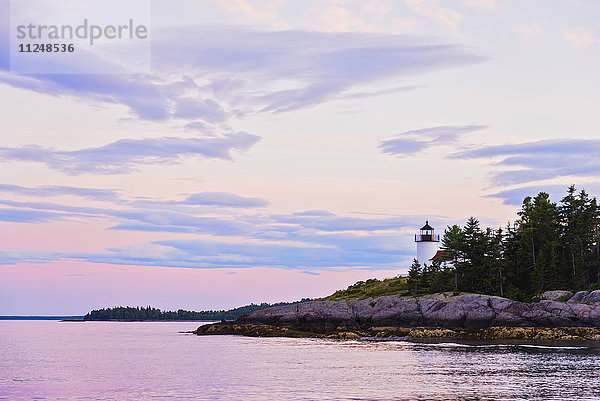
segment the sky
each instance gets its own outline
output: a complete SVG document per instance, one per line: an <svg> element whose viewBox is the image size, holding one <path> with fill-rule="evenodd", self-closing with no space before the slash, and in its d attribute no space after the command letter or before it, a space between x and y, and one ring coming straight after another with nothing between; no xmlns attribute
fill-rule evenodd
<svg viewBox="0 0 600 401"><path fill-rule="evenodd" d="M148 4L151 20L151 64L140 72L127 57L86 59L84 65L111 66L117 63L125 72L105 74L24 74L10 70L8 1L0 0L0 315L84 314L91 309L123 305L196 310L228 308L255 302L278 302L325 296L356 281L404 274L416 253L414 235L427 219L440 235L448 224L463 224L471 215L495 229L514 219L524 196L547 190L557 202L572 183L594 195L600 194L600 112L600 27L600 4L595 0L301 0L154 0ZM47 1L48 13L60 3Z"/></svg>

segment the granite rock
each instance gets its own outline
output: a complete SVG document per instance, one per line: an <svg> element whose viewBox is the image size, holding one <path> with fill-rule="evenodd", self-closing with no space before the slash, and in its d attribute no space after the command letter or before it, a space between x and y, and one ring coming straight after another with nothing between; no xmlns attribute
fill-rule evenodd
<svg viewBox="0 0 600 401"><path fill-rule="evenodd" d="M570 291L562 290L554 290L550 291L547 291L541 294L541 299L544 300L558 301L563 300L570 299L573 295L574 294Z"/></svg>
<svg viewBox="0 0 600 401"><path fill-rule="evenodd" d="M583 298L581 302L583 303L590 304L600 303L600 290L596 290L589 293L584 297Z"/></svg>
<svg viewBox="0 0 600 401"><path fill-rule="evenodd" d="M577 292L566 302L570 304L573 303L581 303L584 298L589 294L589 291L580 291L578 292Z"/></svg>
<svg viewBox="0 0 600 401"><path fill-rule="evenodd" d="M240 317L237 322L241 324L261 324L286 327L318 333L323 333L337 329L350 330L378 327L419 327L428 326L448 328L481 329L500 326L515 327L600 327L600 291L593 291L582 298L582 303L564 302L548 300L532 303L524 303L499 297L475 294L464 294L454 295L450 293L432 294L418 297L404 296L383 296L374 298L341 300L318 300L268 308Z"/></svg>

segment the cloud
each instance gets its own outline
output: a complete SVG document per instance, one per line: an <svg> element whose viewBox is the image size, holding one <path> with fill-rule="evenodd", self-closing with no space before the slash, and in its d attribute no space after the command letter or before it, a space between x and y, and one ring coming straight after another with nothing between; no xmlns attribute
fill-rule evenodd
<svg viewBox="0 0 600 401"><path fill-rule="evenodd" d="M216 71L227 72L243 82L250 82L250 78L268 78L274 81L296 81L306 87L316 83L325 84L332 79L353 80L357 84L399 75L408 75L483 61L483 57L457 45L432 43L428 40L411 36L361 33L333 33L298 31L262 31L237 27L202 28L198 27L183 27L158 33L155 37L155 49L161 51L161 57L157 59L156 68L162 69L177 64L188 71L193 70L209 74ZM202 40L182 42L178 40L189 36L202 38ZM269 82L261 82L263 87Z"/></svg>
<svg viewBox="0 0 600 401"><path fill-rule="evenodd" d="M15 87L56 96L73 96L87 101L122 104L130 108L134 115L141 119L148 120L163 120L169 117L172 100L165 91L165 87L157 83L155 77L139 75L95 74L49 74L28 76L6 73L0 73L0 81Z"/></svg>
<svg viewBox="0 0 600 401"><path fill-rule="evenodd" d="M504 205L510 205L521 206L524 198L527 196L533 196L542 191L550 194L551 199L557 201L563 198L566 194L568 185L538 185L534 186L528 186L501 191L493 194L488 195L486 197L502 199ZM576 186L579 189L584 189L589 193L600 193L600 183L587 183Z"/></svg>
<svg viewBox="0 0 600 401"><path fill-rule="evenodd" d="M113 209L105 209L82 206L73 206L50 202L31 202L15 201L3 199L0 199L0 204L12 207L16 209L30 209L63 212L70 215L75 215L79 214L88 215L109 215Z"/></svg>
<svg viewBox="0 0 600 401"><path fill-rule="evenodd" d="M4 222L21 223L43 223L56 220L62 220L65 216L64 214L46 211L19 209L14 209L0 208L0 221Z"/></svg>
<svg viewBox="0 0 600 401"><path fill-rule="evenodd" d="M25 187L16 185L4 184L0 184L0 192L12 193L14 194L35 197L50 197L68 195L72 195L99 201L118 201L119 196L116 190L87 188L66 186L53 186Z"/></svg>
<svg viewBox="0 0 600 401"><path fill-rule="evenodd" d="M415 154L427 148L438 145L456 142L460 136L487 128L483 125L469 125L465 126L442 126L413 130L403 132L390 139L384 140L379 143L378 148L384 153L402 156L407 156Z"/></svg>
<svg viewBox="0 0 600 401"><path fill-rule="evenodd" d="M69 258L76 258L96 263L103 263L123 265L145 265L171 267L210 268L230 268L271 267L312 271L349 267L362 267L382 269L395 269L408 263L415 253L413 247L402 248L403 238L409 235L397 232L377 233L366 236L359 233L324 233L305 228L303 223L293 230L285 231L282 238L264 238L259 234L243 239L178 239L157 241L130 246L112 248L103 253L70 255ZM370 229L376 229L382 225L368 225L363 222L360 226ZM353 228L358 229L357 224L353 224ZM401 228L397 224L393 230ZM275 231L278 227L271 226Z"/></svg>
<svg viewBox="0 0 600 401"><path fill-rule="evenodd" d="M560 139L556 140L544 140L519 144L487 146L454 154L449 158L458 159L483 159L502 158L495 164L513 169L495 173L492 178L492 184L497 185L511 185L566 176L597 177L600 170L600 140L572 139Z"/></svg>
<svg viewBox="0 0 600 401"><path fill-rule="evenodd" d="M542 27L540 21L535 21L528 24L520 25L512 27L512 30L520 36L524 40L528 42L535 38L543 33Z"/></svg>
<svg viewBox="0 0 600 401"><path fill-rule="evenodd" d="M394 138L396 139L387 140L380 142L379 147L383 153L398 155L412 155L419 152L423 150L429 146L429 141L422 141L417 139L411 138Z"/></svg>
<svg viewBox="0 0 600 401"><path fill-rule="evenodd" d="M202 193L193 194L187 197L185 201L181 202L182 204L197 205L222 206L226 207L247 208L266 207L270 203L266 200L253 197L243 197L236 194L225 192L204 192Z"/></svg>
<svg viewBox="0 0 600 401"><path fill-rule="evenodd" d="M347 93L342 96L345 98L351 98L349 99L371 97L396 93L411 91L424 87L420 85L410 85L408 86L404 86L395 88L387 89L376 91L371 91L359 92Z"/></svg>
<svg viewBox="0 0 600 401"><path fill-rule="evenodd" d="M0 205L10 206L12 208L0 209L0 221L32 223L42 223L53 220L60 220L67 216L91 219L106 219L119 222L108 229L147 232L161 232L207 234L218 236L252 236L258 231L257 224L262 224L265 219L247 223L243 218L224 213L220 216L202 216L202 210L189 209L175 210L176 205L186 205L185 201L147 202L140 205L136 202L119 202L121 207L125 207L129 204L130 208L99 208L65 205L49 202L29 202L6 200L0 199ZM235 207L252 207L265 201L255 198L235 198L233 193L231 199L224 199L225 206L215 203L220 199L215 199L210 206ZM240 206L233 206L237 200ZM213 207L211 214L216 213Z"/></svg>
<svg viewBox="0 0 600 401"><path fill-rule="evenodd" d="M160 210L132 210L116 211L111 213L112 216L127 220L134 221L134 224L124 224L115 226L110 229L118 230L155 231L201 233L230 236L235 235L247 235L252 234L255 230L253 225L240 221L235 221L224 218L197 216L190 213L184 213Z"/></svg>
<svg viewBox="0 0 600 401"><path fill-rule="evenodd" d="M140 139L122 139L104 146L71 151L63 151L45 148L37 145L27 145L13 148L5 147L0 148L0 159L8 161L26 161L43 163L49 168L71 175L86 173L97 174L118 174L129 173L137 170L137 166L141 164L172 164L179 163L186 157L214 158L228 160L232 160L231 152L235 150L246 150L259 141L260 137L243 132L238 132L216 137L188 138L169 137Z"/></svg>
<svg viewBox="0 0 600 401"><path fill-rule="evenodd" d="M313 242L248 240L240 241L205 239L175 239L149 242L113 248L97 253L63 253L48 257L45 262L73 260L95 263L125 266L150 266L213 269L218 268L234 269L238 268L267 267L309 271L313 272L343 268L396 269L407 266L414 255L414 249L398 247L401 237L396 236L383 247L379 245L381 238L374 238L366 246L364 239L357 235L347 235L347 241L336 240L337 235L327 235L329 241L319 242L316 237ZM36 251L22 251L10 258L2 256L4 252L0 251L0 264L28 263L38 259Z"/></svg>
<svg viewBox="0 0 600 401"><path fill-rule="evenodd" d="M320 273L312 271L304 270L305 271L301 271L300 273L310 275L316 275L316 276L320 275Z"/></svg>
<svg viewBox="0 0 600 401"><path fill-rule="evenodd" d="M275 92L269 94L255 99L254 101L265 102L269 104L260 111L284 112L315 105L322 103L344 91L349 85L347 81L339 80L331 80L333 81L322 83L316 83L301 89L294 89Z"/></svg>
<svg viewBox="0 0 600 401"><path fill-rule="evenodd" d="M453 30L458 32L458 26L464 18L462 14L455 10L439 5L438 0L405 0L407 6L416 12L436 19Z"/></svg>
<svg viewBox="0 0 600 401"><path fill-rule="evenodd" d="M48 263L57 261L63 256L60 253L30 250L0 250L0 266L4 266L15 265L21 263Z"/></svg>
<svg viewBox="0 0 600 401"><path fill-rule="evenodd" d="M346 250L333 246L324 246L320 244L254 241L234 242L207 240L165 240L144 244L151 247L156 246L167 250L164 256L152 258L146 249L142 252L132 252L130 247L114 248L103 254L81 254L77 256L91 262L112 264L153 265L169 267L224 268L272 267L305 270L325 270L341 267L349 267L368 266L380 268L397 268L400 260L408 259L407 252L398 250L394 252L377 253L368 251Z"/></svg>
<svg viewBox="0 0 600 401"><path fill-rule="evenodd" d="M343 94L354 86L363 85L397 76L407 76L481 62L486 58L455 44L433 43L427 39L399 35L356 33L336 33L293 31L263 31L241 27L187 27L153 30L153 74L105 75L85 75L52 74L25 76L0 72L0 81L16 87L56 96L70 96L93 102L120 104L125 105L137 117L144 120L162 121L170 119L194 120L198 122L222 124L233 115L261 112L283 112L321 104ZM196 84L195 79L208 83L202 86ZM6 33L0 42L9 41Z"/></svg>
<svg viewBox="0 0 600 401"><path fill-rule="evenodd" d="M570 27L564 29L563 34L565 39L576 47L582 48L591 46L600 42L600 38L598 38L593 30L589 28L583 27Z"/></svg>
<svg viewBox="0 0 600 401"><path fill-rule="evenodd" d="M176 110L173 115L177 118L190 119L202 119L207 122L214 123L224 122L228 118L228 114L216 101L209 99L200 100L192 98L178 98L176 105Z"/></svg>
<svg viewBox="0 0 600 401"><path fill-rule="evenodd" d="M413 225L417 225L426 219L424 216L416 215L368 219L348 216L339 216L327 211L314 210L304 212L294 213L287 215L277 215L272 217L273 221L278 224L293 224L303 229L312 229L326 232L347 231L367 231L396 230Z"/></svg>
<svg viewBox="0 0 600 401"><path fill-rule="evenodd" d="M115 207L97 208L49 202L0 200L0 204L12 207L0 209L0 221L42 224L75 216L81 222L92 221L112 224L109 229L145 232L177 233L177 238L112 248L96 253L62 253L43 261L75 261L120 265L202 268L246 268L261 266L312 272L342 268L395 269L408 265L413 256L412 233L405 232L408 227L418 229L427 217L410 215L405 216L361 217L338 215L325 210L309 210L295 213L271 215L264 213L245 214L248 208L262 207L267 204L266 200L222 192L204 192L190 195L182 200L154 200L150 199L130 201L120 198L115 201L108 199ZM6 188L35 198L51 189L50 193L62 193L62 187L50 186L37 188L14 187ZM3 258L0 251L0 264L26 263L38 260L38 253L23 251L20 258ZM67 193L79 193L76 188L68 187ZM446 218L437 216L437 222L447 222Z"/></svg>
<svg viewBox="0 0 600 401"><path fill-rule="evenodd" d="M313 271L357 267L380 269L395 269L408 264L413 256L414 250L412 246L405 248L401 246L410 235L398 231L407 225L399 221L384 221L380 219L370 223L363 219L347 218L331 214L313 215L311 224L309 215L299 216L293 215L288 219L270 216L260 216L245 220L244 216L238 216L234 219L188 215L180 213L151 210L127 210L113 212L111 216L123 221L110 229L210 235L210 238L172 239L113 248L97 253L72 253L56 254L55 260L74 260L106 264L122 265L203 268L248 268L257 266ZM19 260L10 259L10 263L29 262L33 259L24 250ZM370 232L382 229L387 232ZM281 235L271 235L277 232Z"/></svg>
<svg viewBox="0 0 600 401"><path fill-rule="evenodd" d="M195 121L185 125L184 128L205 133L209 133L211 130L209 126L205 123L201 121Z"/></svg>

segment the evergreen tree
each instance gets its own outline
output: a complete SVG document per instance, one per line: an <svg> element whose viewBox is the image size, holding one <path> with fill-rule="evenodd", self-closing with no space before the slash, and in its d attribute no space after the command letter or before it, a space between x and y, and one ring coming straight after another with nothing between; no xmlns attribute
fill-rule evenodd
<svg viewBox="0 0 600 401"><path fill-rule="evenodd" d="M485 235L486 237L485 244L486 248L485 250L482 277L483 291L485 293L493 294L503 296L504 292L504 284L503 269L505 262L503 252L503 235L501 229L495 230L487 227Z"/></svg>
<svg viewBox="0 0 600 401"><path fill-rule="evenodd" d="M458 271L459 288L469 291L479 292L483 291L482 276L485 258L486 238L481 230L479 220L471 216L467 221L467 223L462 231L462 241L459 250L463 257L456 267Z"/></svg>
<svg viewBox="0 0 600 401"><path fill-rule="evenodd" d="M458 273L457 269L458 263L462 261L463 259L462 249L464 249L464 238L462 230L457 224L447 227L442 238L442 249L447 259L451 260L452 269L452 273L454 284L454 292L458 291Z"/></svg>
<svg viewBox="0 0 600 401"><path fill-rule="evenodd" d="M562 200L561 214L562 220L564 250L563 257L570 266L571 278L574 285L579 286L588 286L593 280L598 278L598 267L597 258L594 258L594 250L597 246L598 207L596 198L591 198L583 189L577 196L575 186L573 185L568 188L567 194Z"/></svg>
<svg viewBox="0 0 600 401"><path fill-rule="evenodd" d="M524 267L528 270L532 286L531 290L540 292L544 290L561 284L561 274L557 258L560 235L560 220L559 209L555 203L551 202L547 193L541 192L534 198L526 197L519 215L522 233L521 237L522 255L521 260L526 263Z"/></svg>
<svg viewBox="0 0 600 401"><path fill-rule="evenodd" d="M422 269L419 261L415 258L409 270L408 275L408 286L414 293L418 293L419 286L421 279Z"/></svg>

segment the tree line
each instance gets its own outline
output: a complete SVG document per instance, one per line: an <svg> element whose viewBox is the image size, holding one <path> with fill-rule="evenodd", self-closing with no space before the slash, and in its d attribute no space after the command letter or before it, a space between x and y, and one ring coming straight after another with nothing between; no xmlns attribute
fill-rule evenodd
<svg viewBox="0 0 600 401"><path fill-rule="evenodd" d="M95 310L93 310L84 316L84 320L95 321L185 321L196 321L235 320L240 316L273 306L289 305L310 300L306 298L300 301L287 303L283 302L271 304L267 303L256 304L252 304L228 310L191 311L180 309L176 311L163 311L149 306L145 307L118 307Z"/></svg>
<svg viewBox="0 0 600 401"><path fill-rule="evenodd" d="M600 287L600 208L596 199L583 190L577 192L575 186L570 186L559 204L552 202L547 193L541 192L535 197L527 196L523 201L522 206L514 223L508 223L505 228L481 228L478 219L470 217L463 228L457 225L448 226L444 233L441 246L442 258L422 265L415 259L409 271L408 283L411 293L428 293L448 291L471 292L503 296L514 299L527 301L544 291L558 289L577 290Z"/></svg>

